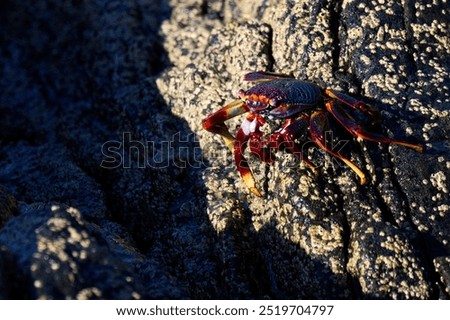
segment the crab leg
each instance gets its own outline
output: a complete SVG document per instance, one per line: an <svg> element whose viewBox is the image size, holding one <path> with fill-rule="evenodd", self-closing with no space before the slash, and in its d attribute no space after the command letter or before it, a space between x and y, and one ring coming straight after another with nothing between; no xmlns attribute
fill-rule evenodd
<svg viewBox="0 0 450 320"><path fill-rule="evenodd" d="M335 99L348 106L354 109L367 113L373 117L376 122L380 122L381 118L379 111L375 108L371 106L367 105L361 101L350 96L339 92L337 92L331 89L326 89L325 94L331 98Z"/></svg>
<svg viewBox="0 0 450 320"><path fill-rule="evenodd" d="M269 72L258 71L254 72L251 72L244 75L244 81L253 82L260 82L269 81L282 78L293 78L292 76L284 74Z"/></svg>
<svg viewBox="0 0 450 320"><path fill-rule="evenodd" d="M234 148L233 144L234 142L234 137L232 136L224 122L232 118L247 112L249 111L244 102L240 99L236 99L227 105L209 116L203 120L202 125L204 129L210 132L219 134L224 139L225 143L229 149L233 152Z"/></svg>
<svg viewBox="0 0 450 320"><path fill-rule="evenodd" d="M235 164L240 175L246 185L256 196L260 197L262 196L258 189L257 189L255 180L248 163L243 154L246 148L251 135L257 128L257 120L255 116L251 114L244 121L237 133L234 142L234 152Z"/></svg>
<svg viewBox="0 0 450 320"><path fill-rule="evenodd" d="M360 125L344 110L339 106L331 101L327 101L326 106L327 110L333 115L336 120L354 136L361 139L366 140L382 143L392 143L404 146L415 150L421 153L424 151L422 146L394 139L391 139L381 134L370 132L366 130Z"/></svg>
<svg viewBox="0 0 450 320"><path fill-rule="evenodd" d="M312 140L321 148L333 156L341 160L346 164L359 176L361 185L365 184L366 180L365 175L356 165L347 158L339 153L334 151L328 147L326 142L325 135L325 131L329 128L327 116L324 111L316 111L311 115L310 122L310 131Z"/></svg>
<svg viewBox="0 0 450 320"><path fill-rule="evenodd" d="M305 120L303 116L295 120L293 119L287 119L280 129L271 135L270 140L271 148L278 150L286 149L289 152L295 155L299 160L304 162L311 168L314 173L317 173L317 169L315 165L309 160L295 141L295 137L299 135L300 131L299 126L301 121Z"/></svg>

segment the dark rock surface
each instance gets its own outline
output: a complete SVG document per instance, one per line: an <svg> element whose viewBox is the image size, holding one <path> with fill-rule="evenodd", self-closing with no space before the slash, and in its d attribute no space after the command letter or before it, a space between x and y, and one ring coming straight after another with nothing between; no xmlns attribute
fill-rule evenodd
<svg viewBox="0 0 450 320"><path fill-rule="evenodd" d="M450 68L448 23L450 15L445 2L381 1L283 1L259 0L243 1L191 0L169 1L75 1L60 3L46 1L17 3L10 0L0 3L0 299L51 299L232 298L282 298L291 299L352 298L421 299L448 298L450 294L450 201L449 197L450 169ZM400 146L352 141L348 144L352 159L367 173L369 182L361 187L352 171L316 152L322 163L320 176L316 176L290 155L277 154L278 159L271 167L251 160L255 175L266 196L259 199L248 193L232 163L232 157L220 138L201 129L201 119L234 98L238 89L250 87L241 81L244 71L265 70L285 73L350 93L379 108L384 118L380 129L391 136L426 145L424 155ZM241 118L227 122L231 129L241 124Z"/></svg>

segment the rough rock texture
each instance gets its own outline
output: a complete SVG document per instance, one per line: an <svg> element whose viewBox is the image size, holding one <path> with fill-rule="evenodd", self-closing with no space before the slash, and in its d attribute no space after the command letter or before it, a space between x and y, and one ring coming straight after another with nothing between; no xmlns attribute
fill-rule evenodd
<svg viewBox="0 0 450 320"><path fill-rule="evenodd" d="M17 4L11 0L0 3L0 298L54 299L225 298L276 298L295 299L348 298L425 299L450 297L450 201L449 197L450 169L450 61L449 14L446 1L343 1L201 0L75 1L60 3L44 1ZM368 176L368 183L361 187L352 171L315 149L310 152L322 172L317 176L291 156L280 153L271 167L251 159L250 164L265 198L256 198L245 188L221 139L201 129L201 119L235 97L238 89L251 86L242 82L242 74L250 69L281 72L351 93L382 110L383 121L379 131L427 146L424 155L400 146L355 141L343 133L342 139L351 140L345 149ZM239 117L226 123L233 131L243 119Z"/></svg>

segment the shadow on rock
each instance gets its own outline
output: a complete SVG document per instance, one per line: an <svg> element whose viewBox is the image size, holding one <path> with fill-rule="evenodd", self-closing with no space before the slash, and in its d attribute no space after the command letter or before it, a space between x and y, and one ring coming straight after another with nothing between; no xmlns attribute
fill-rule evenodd
<svg viewBox="0 0 450 320"><path fill-rule="evenodd" d="M0 111L8 116L0 118L1 130L0 182L5 190L1 205L2 228L0 234L2 254L10 258L2 260L2 280L8 269L18 269L14 279L23 284L24 292L6 288L4 298L37 298L58 299L111 298L118 299L187 297L186 289L171 276L164 260L167 250L183 250L178 245L167 242L178 232L174 226L189 218L189 204L193 202L191 193L201 193L201 182L192 178L185 163L194 142L182 139L192 136L181 119L172 116L156 87L154 77L167 63L158 35L159 24L171 13L166 2L140 1L131 3L95 1L87 3L75 1L68 4L58 4L48 1L18 5L10 1L2 3L0 64L2 69ZM10 207L8 199L18 199L18 217L6 210ZM205 222L201 221L191 227L197 230ZM7 287L12 283L1 281L2 286ZM30 235L19 241L21 233Z"/></svg>

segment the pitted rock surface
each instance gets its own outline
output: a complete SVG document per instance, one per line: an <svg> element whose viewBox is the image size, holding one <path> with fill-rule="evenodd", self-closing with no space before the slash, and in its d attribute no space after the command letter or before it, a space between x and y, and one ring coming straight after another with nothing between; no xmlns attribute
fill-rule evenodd
<svg viewBox="0 0 450 320"><path fill-rule="evenodd" d="M141 0L130 3L97 0L60 5L50 1L0 4L0 129L0 298L53 299L137 299L144 298L193 299L269 298L288 299L428 299L449 297L450 169L450 59L449 14L446 1L343 1L315 0L295 1ZM264 197L256 198L246 188L234 166L233 157L219 137L201 129L201 121L236 97L238 90L251 88L242 79L244 72L257 70L280 72L346 92L380 109L383 119L378 129L386 134L426 146L423 155L401 146L357 141L342 132L341 139L349 140L346 150L354 162L367 173L368 183L362 187L352 170L314 148L311 155L321 164L318 176L291 155L278 153L275 164L268 166L249 156L250 165ZM226 122L233 133L244 118L238 117Z"/></svg>

